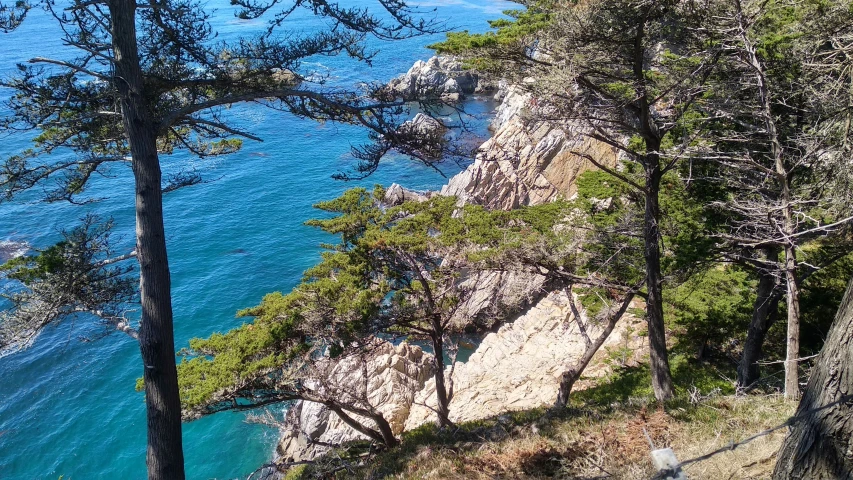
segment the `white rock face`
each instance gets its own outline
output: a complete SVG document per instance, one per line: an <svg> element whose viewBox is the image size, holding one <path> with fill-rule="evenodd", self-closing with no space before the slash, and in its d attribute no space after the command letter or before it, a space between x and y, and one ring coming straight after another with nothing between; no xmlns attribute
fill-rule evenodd
<svg viewBox="0 0 853 480"><path fill-rule="evenodd" d="M329 383L340 386L341 395L366 396L368 404L383 415L397 436L402 432L416 393L433 373L432 357L417 346L405 343L395 346L387 342L378 342L364 370L360 362L346 361L335 363L334 372ZM299 401L292 406L287 415L288 428L284 430L277 450L281 457L292 461L311 460L329 449L324 444L338 444L367 437L348 426L325 406L319 403ZM372 427L371 422L356 415L350 416ZM366 384L362 371L368 372Z"/></svg>
<svg viewBox="0 0 853 480"><path fill-rule="evenodd" d="M523 312L547 293L547 288L544 276L529 272L499 271L490 271L462 281L463 288L474 288L473 293L463 301L456 311L453 320L455 324L463 326L473 324L482 329L491 329L496 322L500 322L514 314Z"/></svg>
<svg viewBox="0 0 853 480"><path fill-rule="evenodd" d="M453 374L454 396L450 404L450 419L455 422L471 421L497 415L507 411L527 409L551 405L556 399L560 375L583 354L585 347L576 323L571 315L568 298L563 290L550 294L513 322L503 326L495 333L487 335L466 363L457 365ZM633 333L642 328L642 320L630 315L625 315L595 357L585 373L586 377L603 375L609 370L603 361L607 354L607 348L627 347L642 352L644 338ZM435 408L435 385L432 377L417 395L405 424L406 431L435 419L435 414L423 404ZM601 330L595 327L588 329L590 336L594 336Z"/></svg>
<svg viewBox="0 0 853 480"><path fill-rule="evenodd" d="M527 409L551 405L556 398L560 375L583 354L584 344L570 311L565 291L555 291L547 295L513 322L486 336L467 362L457 364L453 373L454 395L450 405L450 419L456 423L490 417L507 411ZM386 343L370 366L371 376L368 389L371 393L371 401L389 422L395 435L435 420L435 413L424 405L435 408L435 387L431 363L432 356L419 348L405 343L395 347ZM290 428L284 431L278 450L283 458L293 460L311 460L328 448L311 442L336 444L365 437L348 426L324 406L308 402L297 402L288 413ZM605 359L609 349L624 347L633 351L634 358L646 351L645 338L637 334L644 329L644 321L626 313L585 372L585 377L602 376L610 371ZM363 381L358 372L341 368L341 375L347 375L346 382L359 383ZM596 335L599 329L594 327L588 329L590 336ZM419 386L416 391L401 387L412 384ZM583 388L583 380L575 388ZM638 301L633 307L643 307Z"/></svg>
<svg viewBox="0 0 853 480"><path fill-rule="evenodd" d="M446 101L455 101L465 97L465 95L489 90L491 87L481 83L477 74L462 68L462 63L452 57L444 56L435 56L426 61L419 60L411 67L407 73L391 80L387 86L398 96L407 101L430 98L440 98Z"/></svg>
<svg viewBox="0 0 853 480"><path fill-rule="evenodd" d="M582 155L590 155L602 164L613 166L617 165L618 153L614 148L581 135L577 132L569 132L540 121L532 121L526 118L528 112L536 106L536 100L519 89L511 86L507 91L493 121L494 136L481 146L473 164L464 171L453 177L441 191L442 195L455 195L464 203L475 203L494 209L512 209L524 205L535 205L550 202L559 197L570 198L576 193L576 180L579 175L594 166Z"/></svg>

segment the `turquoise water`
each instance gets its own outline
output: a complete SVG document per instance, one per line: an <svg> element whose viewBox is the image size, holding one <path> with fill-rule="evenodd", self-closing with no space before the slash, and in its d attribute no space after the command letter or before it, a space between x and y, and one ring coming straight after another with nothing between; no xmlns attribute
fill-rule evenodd
<svg viewBox="0 0 853 480"><path fill-rule="evenodd" d="M318 243L325 240L320 233L301 224L314 215L311 204L334 197L355 184L332 181L330 174L347 169L349 146L364 140L364 132L351 127L300 120L260 107L235 107L228 113L266 140L262 143L248 142L242 152L226 158L202 162L184 157L163 158L165 171L193 165L211 182L173 192L165 197L165 218L173 284L176 344L180 349L189 339L236 327L243 321L234 317L235 310L256 304L266 292L289 289L319 256ZM118 333L101 339L102 330L82 316L45 331L30 349L0 358L0 479L122 479L145 479L145 412L142 394L134 391L135 379L141 375L139 352L134 342ZM133 244L133 199L129 171L116 167L111 178L100 179L90 193L107 199L84 207L36 202L36 191L13 203L0 205L0 245L10 241L45 247L58 239L58 229L71 227L87 210L114 217L124 246ZM184 444L188 477L196 479L244 477L272 456L277 434L263 427L245 423L243 414L222 413L184 425ZM318 58L315 67L342 85L370 79L384 81L408 69L415 60L431 56L423 46L440 39L440 35L375 46L381 50L372 69L340 59ZM9 75L14 62L35 56L63 56L50 18L35 10L22 28L11 34L0 34L0 75ZM453 26L479 31L513 3L490 0L421 2ZM404 158L389 158L375 175L357 185L400 183L414 189L437 188L446 181L439 173ZM262 25L234 20L226 0L207 3L220 8L214 23L224 37L243 34ZM0 155L6 156L26 146L19 137L0 137ZM310 30L319 26L311 17L301 16L290 21L290 28ZM487 113L490 104L476 101L466 104L471 113ZM447 176L459 170L459 166L444 166Z"/></svg>

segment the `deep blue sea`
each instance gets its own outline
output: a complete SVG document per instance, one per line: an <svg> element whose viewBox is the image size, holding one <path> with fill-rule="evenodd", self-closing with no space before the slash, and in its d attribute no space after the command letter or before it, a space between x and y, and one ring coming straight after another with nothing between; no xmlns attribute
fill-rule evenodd
<svg viewBox="0 0 853 480"><path fill-rule="evenodd" d="M290 290L300 278L301 272L319 259L319 243L329 239L302 223L316 214L311 204L336 197L350 186L399 183L414 189L437 188L447 180L438 173L406 158L388 158L373 177L353 184L331 180L332 174L349 168L349 147L367 138L359 128L297 119L286 114L256 106L233 107L227 114L265 140L261 143L250 141L234 156L202 161L182 155L161 158L166 172L194 167L211 182L169 193L165 198L165 218L172 275L176 346L180 350L192 337L202 337L240 325L244 320L234 318L235 310L257 304L266 292ZM84 316L47 329L29 349L0 358L0 480L49 479L145 479L145 407L142 395L133 388L142 371L137 344L119 333L100 339L102 330ZM43 248L58 240L60 228L71 228L87 211L114 217L123 246L133 245L133 181L128 169L115 167L108 178L97 178L89 194L104 200L83 206L39 203L40 190L27 193L12 203L0 204L0 249L20 243ZM222 413L184 425L184 448L189 479L243 478L273 456L277 433L265 427L246 423L244 414ZM340 86L366 80L385 81L407 70L415 60L428 58L432 53L423 46L443 38L443 34L390 43L372 42L379 51L372 68L340 58L315 58L308 64ZM11 34L0 34L0 76L13 73L15 63L36 56L62 57L70 52L60 44L52 18L35 9L21 28ZM487 27L485 20L500 17L502 11L517 5L500 0L425 0L420 6L454 27L483 32ZM263 29L263 23L236 20L227 0L207 1L208 8L218 8L213 24L224 39ZM28 145L25 137L0 135L0 156L12 155ZM323 26L306 14L287 21L291 31L309 31ZM473 99L465 107L474 114L486 114L493 105ZM460 167L447 164L444 173L452 176ZM358 4L376 8L373 0L355 0ZM0 90L0 100L10 93Z"/></svg>

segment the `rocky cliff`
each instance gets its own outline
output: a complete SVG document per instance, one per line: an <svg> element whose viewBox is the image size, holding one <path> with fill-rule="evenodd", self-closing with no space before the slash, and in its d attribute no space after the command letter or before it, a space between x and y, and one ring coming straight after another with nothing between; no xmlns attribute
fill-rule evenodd
<svg viewBox="0 0 853 480"><path fill-rule="evenodd" d="M549 406L556 398L560 374L583 354L584 344L571 313L567 296L562 289L547 295L515 320L502 326L497 332L486 335L468 360L455 366L452 377L454 393L450 406L451 421L460 422L486 418L509 411ZM405 343L395 346L385 342L374 360L368 364L367 374L372 386L370 400L390 423L395 435L435 420L435 387L431 367L431 355L414 346ZM298 402L288 411L287 424L277 451L282 458L289 461L310 460L327 451L328 445L366 438L348 426L323 405L307 402ZM643 320L631 315L626 315L594 358L584 377L599 377L609 372L613 364L628 360L616 354L624 349L641 353L646 346ZM340 378L358 382L365 372L360 368L340 368ZM598 333L598 329L594 326L587 331L592 337ZM412 384L419 386L414 390L403 387Z"/></svg>
<svg viewBox="0 0 853 480"><path fill-rule="evenodd" d="M389 423L395 435L402 433L416 394L433 374L432 357L418 346L402 343L396 346L384 341L378 341L365 362L348 360L337 362L330 377L330 383L338 384L343 396L351 392L360 397L366 397L364 402L380 413ZM334 413L320 403L296 401L288 411L284 428L277 450L278 454L286 461L310 460L327 451L330 445L335 445L350 441L368 438L347 425ZM369 425L370 423L356 415L351 416Z"/></svg>
<svg viewBox="0 0 853 480"><path fill-rule="evenodd" d="M517 315L516 319L485 336L470 358L456 366L452 377L455 392L450 407L452 421L465 421L488 417L510 410L528 409L552 404L556 398L560 374L583 353L584 345L571 315L566 294L544 283L544 277L528 274L497 274L478 279L478 289L458 311L468 318L487 317L484 306L497 303L516 306L502 313ZM549 202L559 197L570 198L576 193L575 183L580 173L594 166L583 157L588 154L605 165L616 166L618 159L617 152L609 146L590 140L569 128L562 129L531 118L531 111L537 109L536 100L519 88L502 86L498 94L502 99L492 124L493 137L479 148L475 162L448 182L440 194L458 196L461 202L477 203L493 209L509 209ZM389 382L375 400L396 434L434 420L434 383L430 369L431 355L405 343L394 348L389 343L387 355L371 363L368 375ZM278 452L287 460L310 459L327 448L323 444L363 438L322 406L299 402L291 409L288 416L290 426L283 436ZM476 91L478 80L450 59L433 58L429 62L417 62L408 73L391 82L388 86L405 99ZM609 370L608 351L620 346L641 352L644 346L643 321L627 314L585 371L586 377L601 375ZM386 193L386 203L393 205L409 200L423 201L431 195L409 191L395 184ZM416 392L382 396L395 391L394 383L410 384L415 380L419 387ZM364 374L356 370L341 375L359 378Z"/></svg>
<svg viewBox="0 0 853 480"><path fill-rule="evenodd" d="M453 177L440 192L445 195L455 195L465 202L475 203L494 209L510 209L525 205L535 205L549 202L559 197L570 198L576 193L576 179L582 172L594 166L583 157L588 154L604 165L615 166L619 153L612 147L579 134L581 132L558 128L547 122L532 119L529 113L537 107L536 99L518 87L508 87L492 124L494 136L480 147L473 164L464 171Z"/></svg>
<svg viewBox="0 0 853 480"><path fill-rule="evenodd" d="M550 293L514 321L504 325L495 333L487 334L467 362L456 365L452 378L455 393L450 405L450 419L456 423L490 417L508 411L520 410L552 405L556 398L560 375L583 354L585 345L571 314L567 294L561 290ZM585 373L587 377L601 376L609 371L608 352L623 346L639 352L643 349L645 338L636 334L643 329L643 321L631 315L626 315L596 355ZM435 415L430 408L436 406L434 379L430 378L416 396L405 425L408 430L433 420ZM587 330L593 338L600 330L594 327Z"/></svg>

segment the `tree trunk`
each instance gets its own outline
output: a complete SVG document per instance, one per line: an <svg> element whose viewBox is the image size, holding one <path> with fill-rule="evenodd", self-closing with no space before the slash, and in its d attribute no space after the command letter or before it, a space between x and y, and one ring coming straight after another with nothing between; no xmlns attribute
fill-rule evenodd
<svg viewBox="0 0 853 480"><path fill-rule="evenodd" d="M435 381L437 405L436 411L438 418L439 426L444 427L453 425L449 418L449 404L450 400L445 383L445 365L443 356L444 352L443 341L443 335L435 334L432 339L434 354L434 362L435 372L434 377Z"/></svg>
<svg viewBox="0 0 853 480"><path fill-rule="evenodd" d="M394 435L391 427L387 420L381 414L377 414L370 417L376 424L383 439L383 442L386 446L391 447L396 446L399 442Z"/></svg>
<svg viewBox="0 0 853 480"><path fill-rule="evenodd" d="M633 73L637 91L639 131L645 142L646 152L637 159L644 169L645 177L644 193L645 206L643 234L644 238L644 256L646 265L647 305L647 317L650 348L650 366L654 393L657 400L663 402L673 397L674 393L668 357L663 309L661 259L659 222L660 216L659 196L662 173L660 163L660 155L662 134L652 115L653 107L646 86L646 72L644 67L646 58L646 23L649 19L647 10L643 19L637 25L633 44Z"/></svg>
<svg viewBox="0 0 853 480"><path fill-rule="evenodd" d="M378 431L370 428L352 417L345 411L345 407L343 407L334 402L324 402L324 404L342 420L346 424L355 430L388 447L393 447L400 443L393 434L390 425L382 415L378 414L371 414L367 416L376 424Z"/></svg>
<svg viewBox="0 0 853 480"><path fill-rule="evenodd" d="M757 296L754 304L752 318L748 328L747 336L738 368L738 380L737 387L738 391L745 391L751 388L760 377L760 368L757 362L762 358L762 348L767 332L774 322L780 296L775 290L778 284L778 277L771 271L761 268L759 272L759 281L757 289ZM765 251L765 258L769 261L776 261L779 249L771 248Z"/></svg>
<svg viewBox="0 0 853 480"><path fill-rule="evenodd" d="M120 95L122 115L131 152L135 179L137 256L140 267L140 297L142 310L139 338L146 398L148 439L147 458L148 476L149 480L181 480L185 478L182 446L181 411L175 357L169 269L167 257L163 219L160 165L156 148L156 129L143 94L143 79L138 56L135 26L135 2L131 0L110 0L109 5L112 22L115 72L114 81Z"/></svg>
<svg viewBox="0 0 853 480"><path fill-rule="evenodd" d="M595 340L587 343L584 353L569 369L562 374L556 401L553 408L556 410L565 408L568 402L574 383L578 380L593 357L610 335L618 322L622 317L629 306L631 301L636 294L632 291L626 295L619 309L610 315L604 329ZM580 326L579 312L573 308L573 314ZM571 290L567 294L572 295ZM574 302L571 298L569 302ZM584 336L589 339L584 332Z"/></svg>
<svg viewBox="0 0 853 480"><path fill-rule="evenodd" d="M663 310L661 261L659 221L660 215L659 198L661 174L657 152L660 147L660 143L654 144L647 139L647 147L651 152L643 163L646 171L645 213L644 220L644 254L647 272L647 317L650 351L650 364L653 390L657 401L665 401L671 398L674 393L668 358Z"/></svg>
<svg viewBox="0 0 853 480"><path fill-rule="evenodd" d="M800 328L799 289L796 276L796 256L795 247L790 244L785 247L786 261L785 269L787 288L787 341L785 371L785 398L789 400L795 400L799 398L799 371L798 364L799 360Z"/></svg>
<svg viewBox="0 0 853 480"><path fill-rule="evenodd" d="M776 180L780 187L780 201L783 218L781 232L784 238L785 258L785 271L787 287L788 320L787 339L787 349L785 367L785 399L799 399L798 365L796 360L799 356L799 292L796 279L796 245L793 235L797 229L793 211L793 194L791 190L790 172L785 163L782 144L780 140L775 118L772 111L770 89L763 65L759 59L755 46L749 37L744 23L743 12L739 11L740 17L740 35L743 42L747 61L754 70L758 89L760 108L756 113L760 115L765 125L767 138L774 163Z"/></svg>
<svg viewBox="0 0 853 480"><path fill-rule="evenodd" d="M851 279L827 339L823 347L797 410L797 417L803 418L792 426L777 456L777 462L773 476L774 480L823 479L853 479L853 279Z"/></svg>

